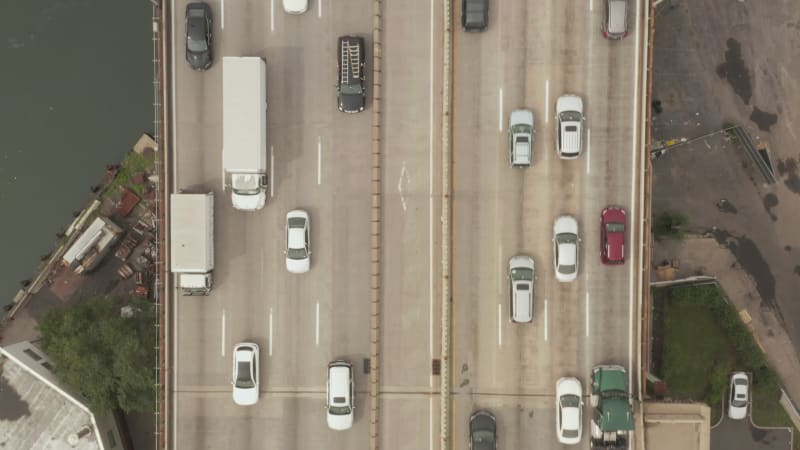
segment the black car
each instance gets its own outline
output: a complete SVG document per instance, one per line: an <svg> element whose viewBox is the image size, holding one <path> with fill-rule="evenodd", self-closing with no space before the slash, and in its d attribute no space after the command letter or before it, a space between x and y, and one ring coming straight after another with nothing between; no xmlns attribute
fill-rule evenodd
<svg viewBox="0 0 800 450"><path fill-rule="evenodd" d="M470 416L469 432L470 450L497 450L497 431L495 418L492 414L484 410L478 410Z"/></svg>
<svg viewBox="0 0 800 450"><path fill-rule="evenodd" d="M364 69L365 63L365 49L363 37L343 36L338 39L337 66L338 109L343 112L350 113L356 113L364 110L366 102L366 86Z"/></svg>
<svg viewBox="0 0 800 450"><path fill-rule="evenodd" d="M484 31L488 26L488 0L462 0L462 18L461 16L462 27L467 31Z"/></svg>
<svg viewBox="0 0 800 450"><path fill-rule="evenodd" d="M212 17L210 7L205 3L197 2L199 3L189 3L186 8L186 60L191 67L196 70L206 70L212 65Z"/></svg>

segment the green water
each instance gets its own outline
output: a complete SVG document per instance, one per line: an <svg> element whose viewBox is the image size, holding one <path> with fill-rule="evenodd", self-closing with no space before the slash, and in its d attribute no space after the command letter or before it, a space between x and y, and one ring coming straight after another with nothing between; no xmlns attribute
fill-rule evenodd
<svg viewBox="0 0 800 450"><path fill-rule="evenodd" d="M57 233L67 227L76 212L86 204L90 187L101 180L106 164L117 163L143 132L152 133L152 6L148 0L0 0L4 6L0 21L0 193L0 306L9 303L20 287L20 281L33 278L41 257L53 250Z"/></svg>

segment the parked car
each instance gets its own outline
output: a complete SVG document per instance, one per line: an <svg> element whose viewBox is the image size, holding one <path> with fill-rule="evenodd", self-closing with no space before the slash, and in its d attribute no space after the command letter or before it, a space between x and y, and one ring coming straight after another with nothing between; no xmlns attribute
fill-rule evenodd
<svg viewBox="0 0 800 450"><path fill-rule="evenodd" d="M208 4L200 2L195 2L187 4L185 12L186 40L186 60L191 67L196 70L206 70L212 65L212 17L211 10Z"/></svg>
<svg viewBox="0 0 800 450"><path fill-rule="evenodd" d="M584 119L583 110L583 103L581 97L569 94L561 95L557 100L556 108L557 140L557 152L560 158L565 159L574 159L578 157L582 150L582 128Z"/></svg>
<svg viewBox="0 0 800 450"><path fill-rule="evenodd" d="M509 164L513 167L529 167L532 163L533 155L534 133L534 118L533 114L530 110L520 109L511 112L509 123Z"/></svg>
<svg viewBox="0 0 800 450"><path fill-rule="evenodd" d="M510 318L512 322L531 322L533 318L533 295L534 273L534 261L530 256L518 255L511 258L509 262L509 276L510 310Z"/></svg>
<svg viewBox="0 0 800 450"><path fill-rule="evenodd" d="M286 216L286 246L285 250L286 260L286 268L291 273L299 274L307 272L310 268L310 225L309 216L306 211L297 209L288 212Z"/></svg>
<svg viewBox="0 0 800 450"><path fill-rule="evenodd" d="M285 12L289 14L301 14L307 11L308 7L308 0L283 0L283 7Z"/></svg>
<svg viewBox="0 0 800 450"><path fill-rule="evenodd" d="M601 216L601 263L608 265L624 264L625 260L625 250L624 246L626 235L626 214L623 208L609 206L602 211Z"/></svg>
<svg viewBox="0 0 800 450"><path fill-rule="evenodd" d="M747 409L749 394L749 380L748 375L744 372L735 372L731 376L729 391L729 399L728 416L730 419L739 420L746 418L747 414Z"/></svg>
<svg viewBox="0 0 800 450"><path fill-rule="evenodd" d="M354 36L343 36L338 39L337 78L338 104L339 111L350 113L357 113L365 110L366 98L365 65L365 47L363 38Z"/></svg>
<svg viewBox="0 0 800 450"><path fill-rule="evenodd" d="M602 30L604 37L614 40L624 38L627 34L627 0L605 0L605 7L602 25Z"/></svg>
<svg viewBox="0 0 800 450"><path fill-rule="evenodd" d="M484 31L488 26L488 0L462 0L462 12L461 23L465 31Z"/></svg>
<svg viewBox="0 0 800 450"><path fill-rule="evenodd" d="M469 446L470 450L497 450L497 430L495 417L487 411L483 410L479 410L472 414L470 418L469 429Z"/></svg>
<svg viewBox="0 0 800 450"><path fill-rule="evenodd" d="M578 270L579 246L578 225L576 220L571 216L565 215L557 218L554 224L554 235L553 239L554 247L554 265L557 280L561 282L569 282L574 281L577 277Z"/></svg>
<svg viewBox="0 0 800 450"><path fill-rule="evenodd" d="M571 377L565 377L559 379L556 384L556 413L557 435L559 442L565 444L572 445L580 443L582 431L582 387L580 382L577 378Z"/></svg>
<svg viewBox="0 0 800 450"><path fill-rule="evenodd" d="M256 404L259 398L259 348L257 344L244 342L236 345L233 352L233 399L236 404L246 406Z"/></svg>
<svg viewBox="0 0 800 450"><path fill-rule="evenodd" d="M326 401L327 423L330 429L337 430L345 430L351 428L354 420L354 390L353 371L352 364L346 361L339 360L328 363L328 378L326 386Z"/></svg>

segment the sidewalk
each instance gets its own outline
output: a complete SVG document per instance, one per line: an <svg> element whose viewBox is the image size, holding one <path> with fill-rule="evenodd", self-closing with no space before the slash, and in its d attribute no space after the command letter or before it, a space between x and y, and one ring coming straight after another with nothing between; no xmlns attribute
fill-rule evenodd
<svg viewBox="0 0 800 450"><path fill-rule="evenodd" d="M727 248L721 246L712 238L689 236L684 242L664 241L654 243L653 261L676 258L680 259L680 267L677 277L682 278L700 274L716 277L720 285L753 334L758 344L764 351L767 359L774 368L781 379L786 393L797 406L800 401L800 359L782 325L780 316L760 298L754 282L746 272L741 269L736 259ZM800 417L791 411L787 412L800 430Z"/></svg>

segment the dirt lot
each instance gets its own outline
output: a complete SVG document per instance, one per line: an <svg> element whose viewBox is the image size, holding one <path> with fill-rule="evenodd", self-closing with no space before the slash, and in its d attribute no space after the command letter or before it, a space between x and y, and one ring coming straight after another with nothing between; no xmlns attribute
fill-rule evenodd
<svg viewBox="0 0 800 450"><path fill-rule="evenodd" d="M757 2L749 0L665 0L657 7L655 47L654 99L659 102L653 125L654 139L661 140L697 137L720 129L724 123L736 123L747 127L756 144L767 144L778 179L777 184L767 186L742 149L720 134L671 150L654 160L653 213L675 209L687 214L692 231L716 229L715 238L732 250L740 266L753 277L764 303L779 311L796 349L800 349L800 298L796 297L800 289L800 180L797 167L800 156L794 124L800 122L800 11L796 0ZM654 254L654 263L669 255Z"/></svg>

